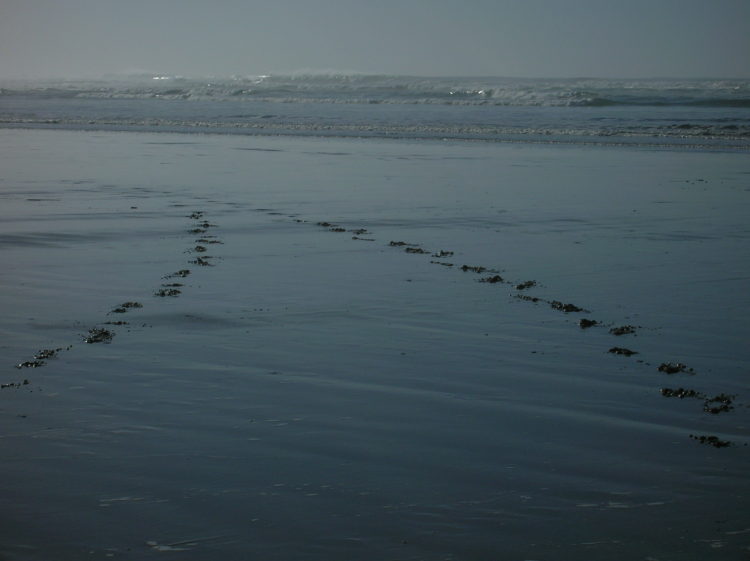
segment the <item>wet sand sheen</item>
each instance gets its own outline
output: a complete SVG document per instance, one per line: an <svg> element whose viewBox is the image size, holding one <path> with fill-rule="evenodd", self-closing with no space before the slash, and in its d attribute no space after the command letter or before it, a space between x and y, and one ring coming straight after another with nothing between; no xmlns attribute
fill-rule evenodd
<svg viewBox="0 0 750 561"><path fill-rule="evenodd" d="M12 165L3 180L6 262L12 263L3 280L3 354L9 357L3 381L4 452L3 551L10 559L98 557L159 558L177 549L181 558L263 559L540 558L619 559L636 556L664 559L732 559L745 548L747 447L743 304L747 276L745 167L737 155L598 149L421 144L419 157L404 158L401 142L205 138L194 148L210 156L197 163L186 146L150 145L151 135L109 135L95 144L87 134L13 131L0 136ZM28 148L45 148L50 158L30 171L21 164ZM466 151L477 157L458 166L453 156ZM18 242L46 235L53 245ZM79 165L91 149L97 165ZM33 473L34 485L17 484Z"/></svg>

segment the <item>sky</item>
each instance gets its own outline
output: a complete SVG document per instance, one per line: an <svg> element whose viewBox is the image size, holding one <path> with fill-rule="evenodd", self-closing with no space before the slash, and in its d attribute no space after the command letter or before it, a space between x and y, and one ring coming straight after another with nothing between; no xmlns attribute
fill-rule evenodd
<svg viewBox="0 0 750 561"><path fill-rule="evenodd" d="M421 0L80 0L0 0L0 78L95 78L108 74L149 73L195 77L323 72L389 74L429 76L590 77L616 78L673 77L750 78L750 0Z"/></svg>

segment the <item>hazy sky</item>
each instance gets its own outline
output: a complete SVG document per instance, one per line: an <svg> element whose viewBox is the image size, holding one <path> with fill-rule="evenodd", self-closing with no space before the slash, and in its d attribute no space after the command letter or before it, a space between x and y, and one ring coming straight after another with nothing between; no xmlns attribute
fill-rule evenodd
<svg viewBox="0 0 750 561"><path fill-rule="evenodd" d="M210 0L0 0L0 77L94 77L109 73L147 72L193 76L218 76L318 71L429 75L482 75L532 77L750 77L750 0Z"/></svg>

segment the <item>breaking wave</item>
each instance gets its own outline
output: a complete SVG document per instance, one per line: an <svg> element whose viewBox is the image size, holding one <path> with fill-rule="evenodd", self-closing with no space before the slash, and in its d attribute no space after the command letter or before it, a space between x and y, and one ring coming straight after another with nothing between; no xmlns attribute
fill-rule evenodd
<svg viewBox="0 0 750 561"><path fill-rule="evenodd" d="M750 107L750 80L633 80L565 79L552 80L496 78L430 78L403 76L340 74L298 74L201 79L172 76L141 76L82 81L12 82L0 84L0 97L19 96L53 99L154 99L236 101L246 100L292 103L397 104L422 104L573 107L652 106Z"/></svg>

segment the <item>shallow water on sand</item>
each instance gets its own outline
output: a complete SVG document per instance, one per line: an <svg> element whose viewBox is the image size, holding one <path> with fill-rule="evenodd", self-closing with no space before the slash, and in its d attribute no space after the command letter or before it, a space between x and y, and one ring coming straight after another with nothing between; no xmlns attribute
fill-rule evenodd
<svg viewBox="0 0 750 561"><path fill-rule="evenodd" d="M745 155L683 151L409 142L41 131L0 131L0 211L2 380L0 414L3 418L0 509L0 552L7 559L500 559L737 559L748 552L748 337L750 166ZM732 394L732 411L704 413L704 398L664 398L662 387L693 389L707 397ZM63 349L38 368L14 368L40 349ZM113 331L112 344L82 342L94 326ZM548 305L555 300L587 308L586 313L564 313ZM670 375L657 371L661 363L685 363L687 371ZM713 436L732 445L716 449L690 436ZM617 345L640 353L627 358L606 352ZM616 337L609 328L636 325L636 333ZM407 241L427 253L409 253L390 241ZM601 323L584 331L577 325L582 316ZM161 288L181 290L176 296L153 296ZM538 284L521 292L514 285L531 279ZM498 274L510 283L476 282ZM144 305L114 314L125 301ZM462 265L486 267L483 273L459 270Z"/></svg>

